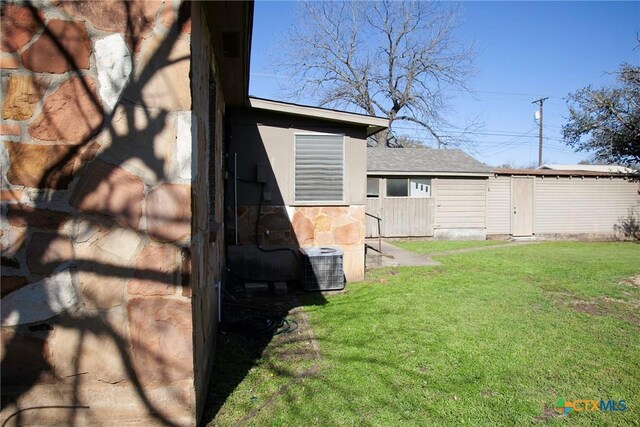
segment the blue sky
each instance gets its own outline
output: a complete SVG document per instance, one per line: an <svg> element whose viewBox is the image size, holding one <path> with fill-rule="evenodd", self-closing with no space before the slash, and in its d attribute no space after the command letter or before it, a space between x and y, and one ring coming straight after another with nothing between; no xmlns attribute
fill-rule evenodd
<svg viewBox="0 0 640 427"><path fill-rule="evenodd" d="M564 99L568 94L590 84L596 87L615 84L615 77L609 73L615 71L621 62L640 65L640 48L636 49L636 33L640 32L640 2L463 2L461 6L459 37L462 41L474 44L477 52L476 75L469 83L475 95L452 92L453 101L450 122L460 128L471 118L478 117L485 123L473 138L473 148L462 148L479 160L491 165L526 166L538 161L538 126L533 117L538 106L531 101L544 95L550 97L544 104L544 163L575 163L588 157L588 153L575 153L561 142L560 127L566 122L567 108ZM287 76L279 76L271 64L277 55L283 34L293 25L300 24L295 21L296 2L256 1L251 63L250 95L309 104L306 99L288 100L283 98L278 86L287 83ZM424 133L410 129L412 125L398 124L404 128L395 131L428 141Z"/></svg>

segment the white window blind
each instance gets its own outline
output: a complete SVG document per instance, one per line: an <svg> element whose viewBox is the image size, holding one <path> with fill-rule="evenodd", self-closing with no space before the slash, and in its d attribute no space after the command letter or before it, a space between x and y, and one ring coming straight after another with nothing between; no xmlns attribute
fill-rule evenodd
<svg viewBox="0 0 640 427"><path fill-rule="evenodd" d="M295 201L300 202L344 202L344 137L340 135L295 135Z"/></svg>

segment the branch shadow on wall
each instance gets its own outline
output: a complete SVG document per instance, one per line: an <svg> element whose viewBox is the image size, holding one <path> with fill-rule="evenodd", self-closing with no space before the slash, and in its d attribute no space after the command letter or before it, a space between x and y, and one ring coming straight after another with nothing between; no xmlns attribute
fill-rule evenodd
<svg viewBox="0 0 640 427"><path fill-rule="evenodd" d="M64 42L53 34L40 11L27 1L26 8L39 29L30 36L47 38L56 54L64 58L70 70L66 81L45 81L41 95L47 95L37 123L31 122L29 134L47 144L26 144L22 141L4 141L11 162L3 185L26 188L25 195L7 203L1 210L9 235L2 253L2 425L24 425L32 422L74 424L92 423L92 414L103 416L115 406L125 413L130 397L138 401L158 424L179 425L165 402L173 402L184 408L192 408L194 396L185 395L176 384L183 380L192 385L192 357L185 360L175 356L192 353L192 313L188 303L186 313L176 308L176 298L156 298L162 302L151 304L155 296L191 297L189 232L191 225L191 210L170 212L163 205L169 198L171 205L190 206L190 196L168 183L177 172L172 146L165 143L175 137L176 110L146 104L145 93L165 70L190 59L171 55L189 18L191 3L181 3L174 22L152 52L137 50L156 20L149 20L133 1L115 2L127 24L123 30L127 54L145 56L140 69L133 69L125 88L116 81L99 83L121 92L109 105L98 94L96 81L78 64ZM225 362L234 366L234 375L213 393L223 401L246 375L272 337L265 335L242 347L250 356L225 358L225 348L217 353L216 379L226 372ZM264 241L268 223L278 215L273 210L256 216L263 220L257 245L288 246L292 254L300 247L291 229L279 236L290 241ZM72 16L86 15L88 24L96 13L108 13L92 2L52 4ZM92 394L91 384L101 386L110 383L112 392L98 400ZM46 103L65 86L65 96L57 96L65 115ZM244 316L244 310L226 309L227 322ZM324 304L324 299L317 294L303 304ZM158 384L168 386L161 397L151 390ZM33 167L31 160L37 155L46 160ZM160 315L159 325L148 325L147 320ZM238 189L253 199L255 189ZM169 93L164 96L176 100L185 94ZM42 75L34 71L29 77L42 82ZM272 189L274 201L281 199L277 189ZM129 411L131 419L147 415ZM236 265L235 276L247 274ZM39 386L45 387L45 394L36 394ZM134 394L125 394L125 387L133 388ZM271 252L277 258L286 252ZM273 311L272 301L264 304Z"/></svg>
<svg viewBox="0 0 640 427"><path fill-rule="evenodd" d="M167 33L141 69L133 71L122 96L106 111L96 91L96 83L75 60L63 42L51 31L42 13L29 1L24 6L42 34L34 32L31 37L47 38L55 52L69 64L70 77L55 90L67 85L63 107L72 123L58 120L45 101L40 123L30 128L31 135L57 145L31 145L20 142L4 142L12 164L6 174L8 183L39 189L28 205L18 198L2 207L3 222L9 226L9 244L2 249L2 424L24 425L38 412L47 414L35 419L70 425L91 422L91 406L97 403L84 388L91 384L111 383L116 396L124 382L131 384L136 396L157 423L175 425L169 414L170 408L160 406L158 398L151 396L145 384L171 384L189 373L190 366L169 366L164 370L151 372L143 366L149 360L154 367L176 361L141 333L131 336L132 350L126 328L127 318L137 317L139 326L145 327L144 318L151 310L144 297L175 294L181 286L183 295L190 295L188 273L180 269L180 260L189 258L188 241L166 237L166 227L190 230L190 217L163 216L163 209L147 210L143 229L141 205L146 181L160 185L168 179L170 151L158 149L156 139L171 128L170 121L176 118L165 109L146 106L141 93L153 78L166 67L189 60L189 56L171 59L169 55L190 17L190 2L182 2ZM129 51L135 51L145 35L150 35L148 19L137 3L124 1L113 5L126 20L125 37ZM168 326L165 337L176 347L191 342L189 318L180 324ZM61 397L42 395L41 405L23 406L21 399L33 392L36 385L44 385ZM163 398L186 407L193 404L174 387ZM34 150L44 150L45 167L33 174L38 165L27 164ZM131 262L136 255L161 260L147 269ZM133 285L140 295L126 306L125 294ZM176 197L176 203L185 203L180 192L167 191L163 196ZM172 306L154 306L171 319ZM69 361L68 365L52 365L50 357L55 353L57 362ZM162 256L170 262L175 268L162 268ZM129 174L123 164L139 171L139 175ZM20 31L21 20L11 24ZM37 81L41 76L32 71L31 77ZM112 369L106 369L101 363L112 363ZM81 129L81 135L74 134L72 129ZM77 6L91 8L90 2Z"/></svg>

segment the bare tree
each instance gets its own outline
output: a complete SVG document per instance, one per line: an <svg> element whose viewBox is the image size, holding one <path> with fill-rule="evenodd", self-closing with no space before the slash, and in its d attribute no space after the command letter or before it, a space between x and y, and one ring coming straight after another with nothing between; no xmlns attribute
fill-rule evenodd
<svg viewBox="0 0 640 427"><path fill-rule="evenodd" d="M395 122L407 122L422 129L440 145L453 145L460 141L447 135L440 129L452 127L446 120L451 89L466 89L466 83L471 72L474 55L471 48L463 45L455 37L457 9L450 4L416 1L407 2L393 1L375 2L306 2L301 4L301 15L297 25L289 32L281 60L276 63L293 77L287 92L292 97L313 95L321 106L340 107L388 118L392 131ZM381 132L376 137L377 146L393 146L392 132Z"/></svg>
<svg viewBox="0 0 640 427"><path fill-rule="evenodd" d="M427 146L420 140L407 135L396 135L390 134L388 137L388 145L401 148L427 148Z"/></svg>

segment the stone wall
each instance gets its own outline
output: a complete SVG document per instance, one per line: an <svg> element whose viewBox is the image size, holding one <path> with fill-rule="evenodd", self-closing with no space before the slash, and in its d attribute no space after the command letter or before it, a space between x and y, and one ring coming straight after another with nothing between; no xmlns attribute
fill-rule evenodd
<svg viewBox="0 0 640 427"><path fill-rule="evenodd" d="M201 3L193 2L193 32L201 36L192 40L192 75L194 146L193 157L194 161L193 208L193 228L191 252L199 255L191 260L192 278L192 305L194 324L194 347L196 406L199 418L202 414L211 372L217 332L218 304L216 283L221 283L224 264L224 235L221 225L223 214L223 176L224 170L223 143L224 101L223 97L212 51L211 38Z"/></svg>
<svg viewBox="0 0 640 427"><path fill-rule="evenodd" d="M238 206L238 242L240 246L256 246L256 221L260 210L257 234L258 244L268 247L281 246L295 248L321 246L332 246L341 248L344 252L343 262L346 279L350 281L364 280L364 273L365 206L352 206L308 207L264 206L259 209L255 206ZM284 277L282 271L284 259L289 264L296 262L292 258L279 256L280 260L270 259L260 270L264 277L276 277L279 269L279 277ZM229 259L230 264L248 266L252 260L241 257L240 250L231 251L239 260ZM248 257L259 256L266 258L275 258L253 251L245 251ZM296 265L289 265L286 277L295 277ZM235 224L230 220L229 229L229 236L235 236ZM273 265L276 271L267 271L269 264ZM228 215L233 219L233 212L230 208ZM238 266L237 271L247 271Z"/></svg>
<svg viewBox="0 0 640 427"><path fill-rule="evenodd" d="M12 2L2 2L2 42L0 57L2 88L2 123L0 130L2 225L0 240L2 251L2 423L15 424L118 424L123 422L195 424L194 364L191 289L189 278L191 243L192 122L190 80L191 46L190 4L167 0L115 2L38 2L38 10ZM19 411L44 406L56 408Z"/></svg>
<svg viewBox="0 0 640 427"><path fill-rule="evenodd" d="M292 219L292 224L301 247L320 246L333 246L341 248L344 252L343 264L346 281L358 281L364 279L364 250L365 228L365 206L336 206L334 207L296 207Z"/></svg>

